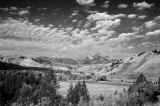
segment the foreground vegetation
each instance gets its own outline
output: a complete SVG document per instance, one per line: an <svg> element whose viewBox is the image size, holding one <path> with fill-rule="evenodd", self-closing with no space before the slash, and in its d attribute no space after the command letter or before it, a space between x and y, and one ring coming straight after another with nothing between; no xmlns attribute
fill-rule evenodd
<svg viewBox="0 0 160 106"><path fill-rule="evenodd" d="M29 71L30 70L25 71L19 70L1 70L0 73L0 106L150 106L157 105L159 104L159 100L158 95L160 95L160 78L157 85L155 85L151 82L147 81L145 77L141 73L134 84L130 86L128 90L124 89L122 93L116 90L113 94L107 95L101 94L98 96L92 96L90 95L87 87L85 81L80 82L79 80L75 85L71 84L67 92L67 96L62 96L59 91L60 86L58 82L57 81L57 77L54 70L51 69L43 72Z"/></svg>

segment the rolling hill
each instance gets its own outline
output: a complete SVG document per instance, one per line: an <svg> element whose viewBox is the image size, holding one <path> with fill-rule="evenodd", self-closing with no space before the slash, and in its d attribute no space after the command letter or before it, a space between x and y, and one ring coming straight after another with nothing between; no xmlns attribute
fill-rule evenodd
<svg viewBox="0 0 160 106"><path fill-rule="evenodd" d="M4 56L0 55L0 61L6 63L27 67L34 67L51 68L57 70L67 71L71 71L71 73L80 73L82 72L86 74L86 75L90 75L94 73L94 75L99 76L106 76L110 79L115 80L132 80L136 79L139 74L142 73L148 78L153 80L158 78L160 75L160 51L156 50L154 50L150 52L143 52L139 54L123 59L111 61L106 63L97 64L95 59L94 58L94 63L91 62L91 64L82 64L75 60L67 58L56 58L42 57L38 57L34 58L22 56L14 55L16 56Z"/></svg>
<svg viewBox="0 0 160 106"><path fill-rule="evenodd" d="M149 52L143 52L137 55L132 56L122 60L123 59L117 61L106 64L95 65L95 64L90 65L86 65L81 67L76 70L79 72L83 71L81 72L95 73L95 75L104 75L111 79L131 80L132 80L136 79L139 74L142 73L150 79L157 79L160 75L160 55L159 51L154 51L156 50Z"/></svg>

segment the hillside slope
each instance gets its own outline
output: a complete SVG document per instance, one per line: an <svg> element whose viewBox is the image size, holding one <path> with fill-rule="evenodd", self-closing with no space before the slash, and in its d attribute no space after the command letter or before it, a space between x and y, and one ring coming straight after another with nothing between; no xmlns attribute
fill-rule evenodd
<svg viewBox="0 0 160 106"><path fill-rule="evenodd" d="M132 56L122 60L118 60L114 62L106 64L86 65L79 68L76 70L79 72L93 73L98 76L99 75L104 75L108 77L108 78L115 79L132 80L136 79L139 74L142 73L146 76L151 79L157 79L160 75L160 55L159 51L153 51L151 52L143 52L137 55Z"/></svg>
<svg viewBox="0 0 160 106"><path fill-rule="evenodd" d="M122 63L117 66L119 67L113 68L111 72L106 73L106 75L112 77L110 78L126 79L136 79L139 74L142 73L146 76L151 79L157 79L160 75L160 57L159 53L149 52L145 52L147 53L144 53L140 55L136 55L123 60L123 62Z"/></svg>

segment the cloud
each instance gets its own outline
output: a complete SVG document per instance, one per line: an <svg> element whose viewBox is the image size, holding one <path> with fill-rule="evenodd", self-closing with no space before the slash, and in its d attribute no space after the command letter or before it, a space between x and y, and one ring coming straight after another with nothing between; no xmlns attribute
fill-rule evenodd
<svg viewBox="0 0 160 106"><path fill-rule="evenodd" d="M1 23L0 26L0 33L1 33L0 37L11 36L9 37L16 40L16 38L21 38L22 40L26 40L39 42L48 43L61 41L60 36L61 36L63 40L63 37L62 36L67 32L60 30L59 30L55 28L51 29L50 27L38 26L31 23L27 20L19 20L9 19L5 21L3 22L5 23ZM58 36L60 37L55 37Z"/></svg>
<svg viewBox="0 0 160 106"><path fill-rule="evenodd" d="M142 46L147 47L153 45L155 45L155 43L148 41L147 42L143 42L137 46Z"/></svg>
<svg viewBox="0 0 160 106"><path fill-rule="evenodd" d="M116 27L118 27L121 23L121 18L123 18L127 16L124 14L117 14L115 15L111 14L111 15L107 13L101 13L97 12L99 13L92 14L87 17L88 23L90 27L91 31L95 32L92 34L93 38L101 44L106 44L106 42L108 42L108 46L110 46L110 41L108 40L112 39L112 37L117 33L114 31Z"/></svg>
<svg viewBox="0 0 160 106"><path fill-rule="evenodd" d="M110 41L113 42L119 43L128 42L139 37L140 36L136 33L138 32L133 32L131 33L124 33L120 34L117 38L111 38Z"/></svg>
<svg viewBox="0 0 160 106"><path fill-rule="evenodd" d="M97 32L90 32L89 28L85 29L79 28L74 29L73 27L62 28L57 28L51 25L47 26L41 25L36 25L32 23L27 20L21 19L16 20L11 18L7 18L9 19L3 21L3 23L0 23L0 43L3 40L6 44L11 41L10 45L13 45L12 48L18 47L18 50L14 50L17 52L30 53L36 54L38 52L47 50L48 53L56 53L59 55L64 53L66 56L70 56L72 57L74 55L70 55L74 52L75 57L76 56L81 55L85 55L85 53L88 53L88 49L89 50L91 54L96 52L99 51L102 53L106 53L107 50L111 51L120 50L124 49L122 45L117 45L112 48L114 44L114 43L109 40L117 33L114 30L115 26L116 27L120 24L121 20L121 19L118 18L123 16L121 15L109 15L110 19L106 18L105 19L101 18L103 20L92 20L95 25L94 27L96 27L101 24L102 24L102 28L100 25L97 29L96 28ZM90 23L90 20L87 21Z"/></svg>
<svg viewBox="0 0 160 106"><path fill-rule="evenodd" d="M124 8L128 8L128 4L120 4L119 3L118 8L123 9Z"/></svg>
<svg viewBox="0 0 160 106"><path fill-rule="evenodd" d="M95 0L76 0L78 4L83 5L89 5L95 2L93 1Z"/></svg>
<svg viewBox="0 0 160 106"><path fill-rule="evenodd" d="M75 12L74 10L70 17L77 16L79 12L79 11L76 10Z"/></svg>
<svg viewBox="0 0 160 106"><path fill-rule="evenodd" d="M107 40L114 35L115 35L115 31L109 31L104 29L100 29L99 31L98 29L98 36L100 40L105 41Z"/></svg>
<svg viewBox="0 0 160 106"><path fill-rule="evenodd" d="M144 1L140 3L134 3L133 6L134 7L138 9L139 10L143 10L148 8L149 9L154 6L153 2L152 4L149 4Z"/></svg>
<svg viewBox="0 0 160 106"><path fill-rule="evenodd" d="M138 16L135 14L130 14L126 17L131 18L136 18Z"/></svg>
<svg viewBox="0 0 160 106"><path fill-rule="evenodd" d="M152 21L148 21L144 23L145 27L147 28L151 28L157 25L157 21L156 23L153 19Z"/></svg>
<svg viewBox="0 0 160 106"><path fill-rule="evenodd" d="M140 15L142 16L138 16L138 19L144 19L148 16L144 15Z"/></svg>
<svg viewBox="0 0 160 106"><path fill-rule="evenodd" d="M133 28L132 26L132 30L135 32L139 32L144 30L143 29L140 25L140 27L134 26Z"/></svg>
<svg viewBox="0 0 160 106"><path fill-rule="evenodd" d="M132 46L128 46L128 49L134 49L136 47Z"/></svg>
<svg viewBox="0 0 160 106"><path fill-rule="evenodd" d="M146 35L149 36L159 36L160 34L160 30L156 30L152 32L147 32Z"/></svg>
<svg viewBox="0 0 160 106"><path fill-rule="evenodd" d="M121 19L116 19L114 20L106 20L98 21L96 22L96 26L94 26L98 29L101 28L109 30L107 29L111 29L120 25L121 21Z"/></svg>
<svg viewBox="0 0 160 106"><path fill-rule="evenodd" d="M91 21L95 21L106 20L113 20L117 18L123 18L127 16L124 14L111 15L104 12L102 13L97 12L99 13L92 14L87 17L87 20Z"/></svg>
<svg viewBox="0 0 160 106"><path fill-rule="evenodd" d="M74 23L78 21L79 20L75 19L72 21Z"/></svg>
<svg viewBox="0 0 160 106"><path fill-rule="evenodd" d="M10 7L10 10L15 11L19 10L18 9L18 7Z"/></svg>
<svg viewBox="0 0 160 106"><path fill-rule="evenodd" d="M37 8L37 10L41 11L42 10L47 10L47 8Z"/></svg>
<svg viewBox="0 0 160 106"><path fill-rule="evenodd" d="M29 11L27 10L22 10L17 13L21 16L29 14Z"/></svg>
<svg viewBox="0 0 160 106"><path fill-rule="evenodd" d="M8 10L10 14L15 15L20 15L21 16L29 14L29 11L30 7L29 6L26 8L20 8L16 7L4 8L0 8L0 10L5 11L3 12L8 12Z"/></svg>
<svg viewBox="0 0 160 106"><path fill-rule="evenodd" d="M144 23L144 26L149 29L151 29L156 28L156 29L160 28L160 16L156 16L153 20L148 21Z"/></svg>
<svg viewBox="0 0 160 106"><path fill-rule="evenodd" d="M160 15L154 18L156 21L160 21Z"/></svg>
<svg viewBox="0 0 160 106"><path fill-rule="evenodd" d="M104 5L100 6L104 8L108 8L109 6L110 1L108 0L106 1L105 1Z"/></svg>
<svg viewBox="0 0 160 106"><path fill-rule="evenodd" d="M0 8L0 10L5 12L9 11L9 8Z"/></svg>

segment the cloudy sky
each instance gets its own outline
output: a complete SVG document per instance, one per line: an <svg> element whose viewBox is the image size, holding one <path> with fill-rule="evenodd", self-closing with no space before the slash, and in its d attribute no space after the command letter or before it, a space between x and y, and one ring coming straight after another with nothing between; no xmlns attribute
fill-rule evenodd
<svg viewBox="0 0 160 106"><path fill-rule="evenodd" d="M158 1L150 0L1 0L0 3L0 54L5 55L15 54L19 54L31 56L50 56L71 57L76 58L74 57L93 55L97 53L104 55L110 56L112 58L122 58L145 51L149 51L153 49L160 49L160 4Z"/></svg>

